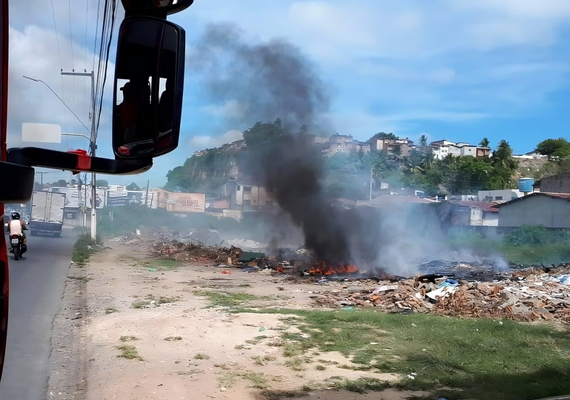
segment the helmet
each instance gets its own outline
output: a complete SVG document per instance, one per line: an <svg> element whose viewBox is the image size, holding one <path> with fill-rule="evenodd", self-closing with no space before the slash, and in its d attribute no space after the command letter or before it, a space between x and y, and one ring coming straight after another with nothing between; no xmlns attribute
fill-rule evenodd
<svg viewBox="0 0 570 400"><path fill-rule="evenodd" d="M17 212L12 212L11 217L13 218L11 219L19 220L20 218L20 214Z"/></svg>

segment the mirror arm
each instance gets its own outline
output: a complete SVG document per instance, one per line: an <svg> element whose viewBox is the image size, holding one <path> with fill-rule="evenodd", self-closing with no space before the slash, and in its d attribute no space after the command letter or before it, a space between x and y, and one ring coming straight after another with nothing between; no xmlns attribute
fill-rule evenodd
<svg viewBox="0 0 570 400"><path fill-rule="evenodd" d="M88 156L85 151L81 150L66 152L33 147L28 147L24 148L12 148L7 150L7 161L11 163L31 167L33 166L72 171L77 173L82 172L92 172L106 174L115 174L119 175L136 174L144 172L151 168L153 164L152 159L121 160L117 160Z"/></svg>

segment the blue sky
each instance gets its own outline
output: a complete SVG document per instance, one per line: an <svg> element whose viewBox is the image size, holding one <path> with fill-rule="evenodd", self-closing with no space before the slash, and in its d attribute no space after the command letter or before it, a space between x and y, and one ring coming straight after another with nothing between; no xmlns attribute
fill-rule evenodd
<svg viewBox="0 0 570 400"><path fill-rule="evenodd" d="M314 63L333 94L331 108L327 115L336 132L364 140L381 130L416 140L423 133L431 140L444 139L476 143L488 136L493 146L501 139L507 139L517 154L531 151L539 141L552 137L570 138L569 94L570 44L564 40L570 32L570 2L558 0L489 0L467 1L443 0L394 0L325 1L198 0L188 9L169 18L186 29L189 52L206 24L213 22L234 22L252 42L264 42L278 36L292 42ZM79 78L63 82L58 69L92 69L95 2L55 2L55 27L49 2L42 0L26 0L12 6L13 47L11 57L11 140L16 145L19 126L23 121L60 123L66 131L81 129L46 88L17 77L14 70L45 80L73 106L84 121L88 120L85 83ZM152 170L139 176L105 179L119 183L134 181L140 184L164 185L166 171L184 162L194 151L238 139L243 126L226 126L223 116L235 108L231 98L220 104L208 103L202 94L203 86L191 67L187 67L184 109L180 147L172 153L157 159ZM109 111L108 107L100 129L100 155L111 156L109 137ZM60 147L84 147L80 139L67 139Z"/></svg>

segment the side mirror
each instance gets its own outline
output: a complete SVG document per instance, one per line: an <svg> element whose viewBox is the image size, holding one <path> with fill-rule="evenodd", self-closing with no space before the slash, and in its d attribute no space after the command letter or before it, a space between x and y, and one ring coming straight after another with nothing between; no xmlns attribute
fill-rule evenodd
<svg viewBox="0 0 570 400"><path fill-rule="evenodd" d="M141 16L127 18L122 22L119 33L116 62L114 90L113 135L113 149L117 158L130 159L152 158L165 154L175 149L178 145L182 107L184 76L185 46L185 31L179 26L160 18Z"/></svg>
<svg viewBox="0 0 570 400"><path fill-rule="evenodd" d="M123 6L128 16L131 13L143 13L147 15L161 16L179 12L187 8L192 5L194 0L122 0Z"/></svg>
<svg viewBox="0 0 570 400"><path fill-rule="evenodd" d="M1 201L5 203L23 202L27 202L31 197L34 185L35 169L29 166L16 164L16 163L0 161L0 188L6 189L2 191Z"/></svg>

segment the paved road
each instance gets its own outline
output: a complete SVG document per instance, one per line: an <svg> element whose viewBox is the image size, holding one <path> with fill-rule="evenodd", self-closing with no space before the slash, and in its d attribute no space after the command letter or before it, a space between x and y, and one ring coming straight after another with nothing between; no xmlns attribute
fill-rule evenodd
<svg viewBox="0 0 570 400"><path fill-rule="evenodd" d="M28 236L28 251L22 260L14 261L13 255L9 253L10 275L10 303L6 358L5 367L0 385L0 400L41 400L46 398L49 366L49 358L51 350L51 337L52 321L59 310L76 234L65 230L60 238Z"/></svg>

